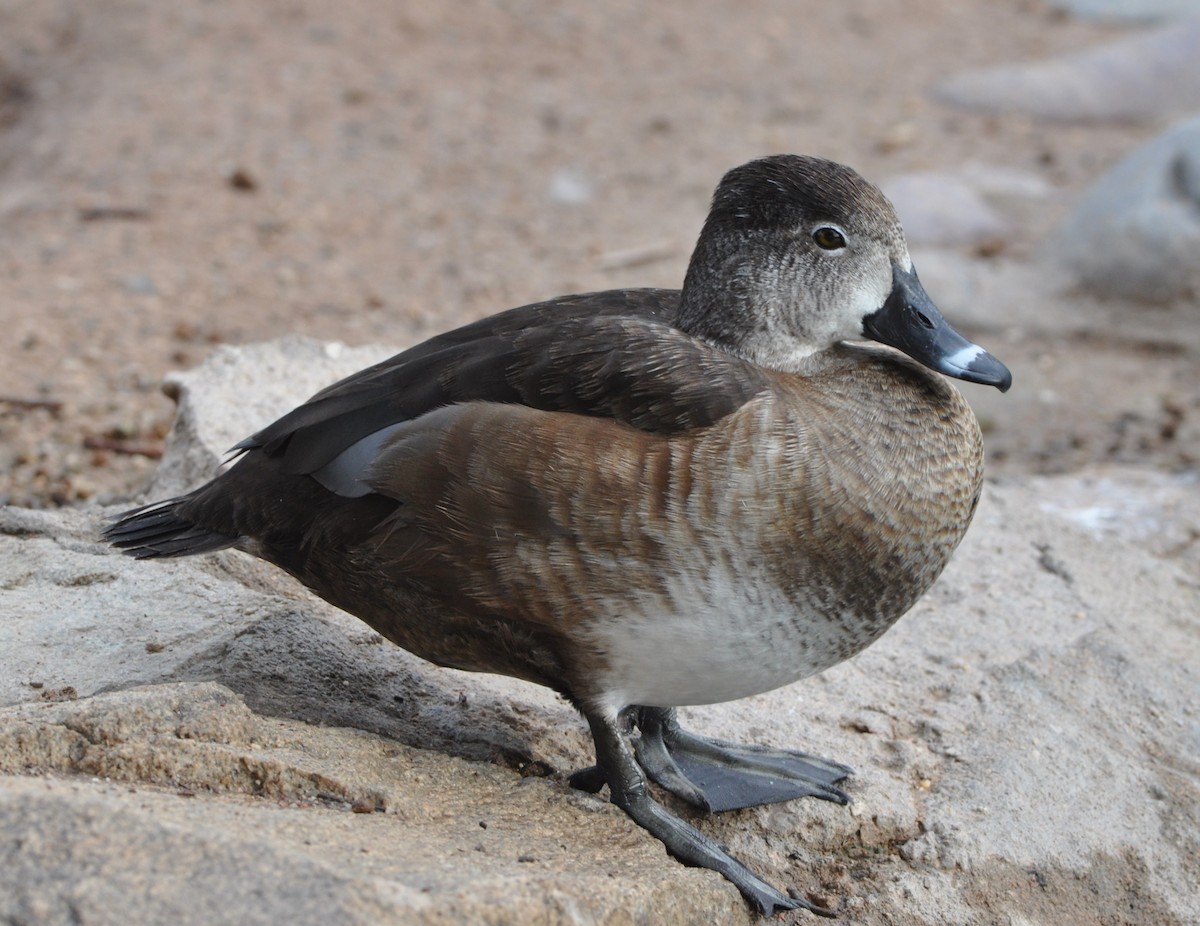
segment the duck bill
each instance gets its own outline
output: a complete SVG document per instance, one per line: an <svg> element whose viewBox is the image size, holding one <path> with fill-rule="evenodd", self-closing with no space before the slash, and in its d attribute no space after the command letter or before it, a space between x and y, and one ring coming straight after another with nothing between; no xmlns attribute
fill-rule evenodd
<svg viewBox="0 0 1200 926"><path fill-rule="evenodd" d="M995 387L1004 393L1011 386L1012 377L1007 367L981 347L967 340L946 321L925 291L914 269L906 271L893 264L893 290L881 308L863 320L863 330L866 337L898 349L925 366L951 377Z"/></svg>

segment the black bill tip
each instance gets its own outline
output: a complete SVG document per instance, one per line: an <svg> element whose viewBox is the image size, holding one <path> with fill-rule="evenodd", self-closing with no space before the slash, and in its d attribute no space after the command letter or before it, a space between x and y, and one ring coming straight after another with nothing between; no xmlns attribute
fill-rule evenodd
<svg viewBox="0 0 1200 926"><path fill-rule="evenodd" d="M978 345L969 342L955 353L943 357L933 364L933 368L958 379L996 387L1001 392L1007 392L1012 383L1012 374L1008 367Z"/></svg>
<svg viewBox="0 0 1200 926"><path fill-rule="evenodd" d="M996 387L1003 393L1012 385L1012 375L1006 366L978 345L967 340L947 322L925 291L914 269L905 270L893 265L893 290L881 308L863 319L863 333L868 337L898 349L929 368L958 379Z"/></svg>

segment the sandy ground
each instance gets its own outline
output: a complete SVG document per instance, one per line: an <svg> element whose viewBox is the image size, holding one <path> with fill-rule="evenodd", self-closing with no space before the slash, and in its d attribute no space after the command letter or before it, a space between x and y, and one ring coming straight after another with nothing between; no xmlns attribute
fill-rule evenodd
<svg viewBox="0 0 1200 926"><path fill-rule="evenodd" d="M0 0L0 328L6 348L0 374L0 501L37 507L128 496L146 484L174 409L158 388L164 373L196 364L217 343L254 341L292 332L355 343L404 344L492 311L565 292L638 285L678 285L712 188L724 169L777 150L815 153L852 163L870 178L978 164L1022 169L1048 182L1054 193L1035 202L1006 204L1020 231L989 250L991 263L1024 265L1037 258L1068 207L1099 173L1160 126L1052 126L951 110L928 100L931 84L961 70L1075 50L1121 33L1115 28L1070 20L1034 2L929 0L842 5L773 0L650 5L610 2L570 7L533 0L440 4L363 0L335 6L311 1L172 4L136 0ZM984 415L996 472L1058 471L1109 458L1180 468L1200 458L1195 309L1093 308L1069 298L1013 291L1014 305L1037 299L1036 325L977 311L964 327L1014 367L1017 385L1006 402L989 402ZM1129 315L1150 312L1153 334L1141 338ZM1113 316L1126 321L1118 335L1104 327Z"/></svg>

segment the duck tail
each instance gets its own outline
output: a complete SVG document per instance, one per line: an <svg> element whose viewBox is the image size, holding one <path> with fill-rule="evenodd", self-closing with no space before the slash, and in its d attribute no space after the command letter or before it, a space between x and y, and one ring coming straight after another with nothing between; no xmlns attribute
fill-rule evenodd
<svg viewBox="0 0 1200 926"><path fill-rule="evenodd" d="M183 496L154 503L125 512L102 530L102 538L126 554L138 559L180 557L219 550L235 545L240 538L197 525L182 513L183 506L191 500L191 496Z"/></svg>

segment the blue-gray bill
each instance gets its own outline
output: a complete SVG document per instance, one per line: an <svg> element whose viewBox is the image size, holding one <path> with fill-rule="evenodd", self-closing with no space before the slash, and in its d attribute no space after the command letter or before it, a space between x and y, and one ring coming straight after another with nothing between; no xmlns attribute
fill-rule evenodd
<svg viewBox="0 0 1200 926"><path fill-rule="evenodd" d="M948 323L926 292L914 268L907 271L893 264L893 290L879 311L863 319L864 336L896 348L929 368L958 379L993 386L1004 392L1011 386L1012 376L1007 367L983 348L967 340Z"/></svg>

